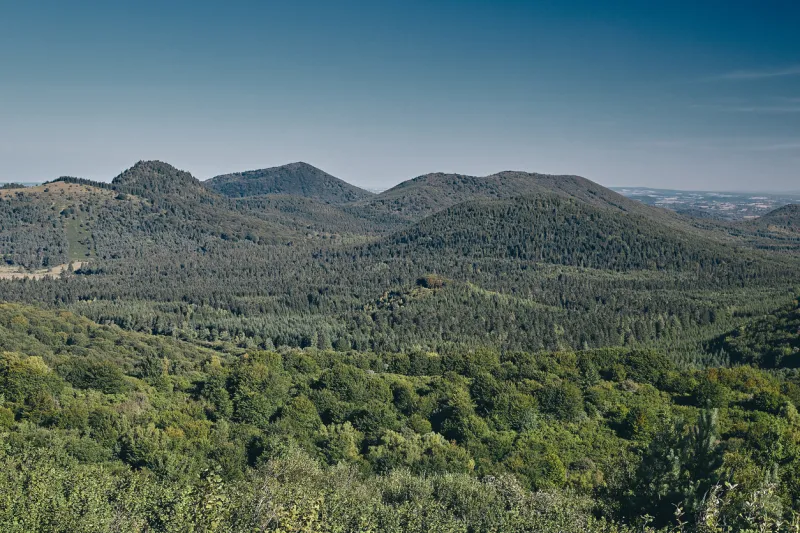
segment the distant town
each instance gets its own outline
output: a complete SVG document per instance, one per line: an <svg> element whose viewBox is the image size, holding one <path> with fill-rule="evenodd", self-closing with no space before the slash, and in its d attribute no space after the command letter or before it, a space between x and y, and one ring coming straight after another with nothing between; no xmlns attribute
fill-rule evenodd
<svg viewBox="0 0 800 533"><path fill-rule="evenodd" d="M625 196L642 202L648 205L664 208L692 216L725 220L738 220L756 218L768 212L787 204L800 202L800 193L761 193L694 191L687 191L638 187L611 187L611 189Z"/></svg>

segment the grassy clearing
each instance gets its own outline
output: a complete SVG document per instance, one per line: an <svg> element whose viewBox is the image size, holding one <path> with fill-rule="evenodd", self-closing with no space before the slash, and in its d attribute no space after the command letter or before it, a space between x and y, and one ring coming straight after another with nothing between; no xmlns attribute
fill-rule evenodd
<svg viewBox="0 0 800 533"><path fill-rule="evenodd" d="M20 267L0 266L0 279L42 279L48 277L58 277L63 272L69 269L69 264L60 264L47 269L41 269L28 271ZM84 261L71 261L74 270L77 270L87 263Z"/></svg>

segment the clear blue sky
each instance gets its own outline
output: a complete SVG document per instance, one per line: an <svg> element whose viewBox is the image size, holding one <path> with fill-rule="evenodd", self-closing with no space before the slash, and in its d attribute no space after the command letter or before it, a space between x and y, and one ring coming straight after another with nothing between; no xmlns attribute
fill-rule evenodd
<svg viewBox="0 0 800 533"><path fill-rule="evenodd" d="M0 1L0 181L34 181L69 175L107 180L140 159L162 159L205 179L218 174L303 160L360 186L385 187L426 172L443 171L480 175L508 169L583 175L605 185L640 185L695 189L800 190L800 2L794 1L504 1L294 1L288 2Z"/></svg>

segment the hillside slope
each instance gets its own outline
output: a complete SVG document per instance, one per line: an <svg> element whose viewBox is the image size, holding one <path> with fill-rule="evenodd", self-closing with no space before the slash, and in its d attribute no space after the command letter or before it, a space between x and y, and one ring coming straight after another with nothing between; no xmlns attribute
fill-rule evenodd
<svg viewBox="0 0 800 533"><path fill-rule="evenodd" d="M393 222L396 228L404 223L418 221L425 217L466 201L480 199L503 199L538 193L551 193L580 200L593 206L606 207L625 212L646 213L660 219L674 219L675 215L662 210L649 207L623 196L582 177L570 175L552 175L507 171L483 177L437 173L424 175L402 183L356 206L363 215L378 221Z"/></svg>
<svg viewBox="0 0 800 533"><path fill-rule="evenodd" d="M131 196L125 199L117 198L112 190L74 182L58 181L52 183L20 189L7 189L0 192L0 253L5 264L10 268L34 269L47 268L67 263L72 260L79 261L97 256L89 219L108 209L124 212L138 212L142 207L141 199Z"/></svg>
<svg viewBox="0 0 800 533"><path fill-rule="evenodd" d="M278 223L265 221L254 213L237 205L234 201L209 190L190 174L161 161L141 161L112 180L114 190L148 199L152 215L143 229L147 231L155 229L162 233L171 232L185 235L192 239L202 236L211 236L229 240L244 239L275 243L287 240L297 235L295 229Z"/></svg>
<svg viewBox="0 0 800 533"><path fill-rule="evenodd" d="M707 345L707 350L712 353L717 353L728 358L733 364L743 364L769 368L800 368L800 301L796 299L789 305L754 319L729 332L714 339Z"/></svg>
<svg viewBox="0 0 800 533"><path fill-rule="evenodd" d="M94 362L111 360L128 374L135 375L143 370L144 364L153 359L161 366L165 357L175 370L186 371L199 368L200 364L217 353L211 350L164 336L149 335L123 330L113 325L101 325L70 312L40 309L32 306L7 303L0 303L0 351L21 352L41 357L51 365L75 359Z"/></svg>
<svg viewBox="0 0 800 533"><path fill-rule="evenodd" d="M740 242L755 248L772 250L796 255L800 253L800 204L788 204L772 211L758 218L729 224L727 228L729 232L737 237Z"/></svg>
<svg viewBox="0 0 800 533"><path fill-rule="evenodd" d="M303 162L297 162L281 166L217 176L203 183L206 188L226 196L236 198L272 194L291 195L314 199L334 204L341 204L365 200L374 195L333 176L313 166Z"/></svg>
<svg viewBox="0 0 800 533"><path fill-rule="evenodd" d="M285 243L306 234L305 225L279 216L281 211L273 210L274 217L268 217L206 189L191 175L162 162L151 161L138 163L115 178L111 184L73 178L64 178L36 187L0 190L0 253L8 268L39 269L86 259L118 258L157 254L161 250L198 250L214 241L234 241L245 240L264 243Z"/></svg>
<svg viewBox="0 0 800 533"><path fill-rule="evenodd" d="M778 233L796 234L800 234L800 204L788 204L772 211L750 222L749 225L753 226L760 229Z"/></svg>
<svg viewBox="0 0 800 533"><path fill-rule="evenodd" d="M381 250L385 253L418 256L430 254L455 255L472 258L506 258L609 270L649 269L694 272L717 267L727 262L738 261L743 257L736 249L685 233L681 233L639 214L604 208L602 202L591 203L551 193L545 193L508 199L464 202L426 218L408 229L400 231L372 246L373 250Z"/></svg>
<svg viewBox="0 0 800 533"><path fill-rule="evenodd" d="M233 199L237 209L245 211L264 220L276 222L301 231L321 232L327 234L368 235L382 232L382 227L372 221L338 205L317 199L285 194L270 194L237 198Z"/></svg>

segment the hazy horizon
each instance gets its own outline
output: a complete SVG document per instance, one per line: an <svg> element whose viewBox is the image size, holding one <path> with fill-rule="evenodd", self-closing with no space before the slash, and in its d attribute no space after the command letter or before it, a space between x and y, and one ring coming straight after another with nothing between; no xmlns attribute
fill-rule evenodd
<svg viewBox="0 0 800 533"><path fill-rule="evenodd" d="M201 178L304 160L361 188L385 188L432 171L484 176L502 170L581 175L605 186L717 191L789 192L800 187L800 41L794 22L800 18L800 5L787 2L694 3L682 2L618 2L605 7L589 1L528 3L475 1L403 2L229 2L119 3L46 1L8 4L0 21L0 121L0 182L46 181L67 174L106 182L140 159L159 159Z"/></svg>

